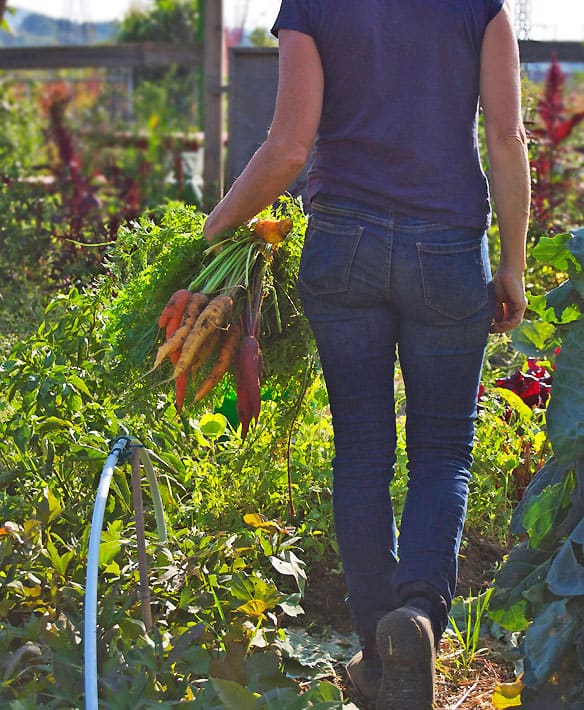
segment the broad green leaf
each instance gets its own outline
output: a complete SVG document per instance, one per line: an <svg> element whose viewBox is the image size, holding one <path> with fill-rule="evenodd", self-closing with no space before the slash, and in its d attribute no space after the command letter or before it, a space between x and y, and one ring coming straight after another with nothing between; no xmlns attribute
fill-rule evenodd
<svg viewBox="0 0 584 710"><path fill-rule="evenodd" d="M24 424L13 429L12 434L14 441L18 448L22 453L26 452L30 439L33 433L32 429L28 424Z"/></svg>
<svg viewBox="0 0 584 710"><path fill-rule="evenodd" d="M290 707L298 702L297 686L294 683L294 687L287 687L283 688L279 687L269 690L261 697L261 708L267 710L289 710Z"/></svg>
<svg viewBox="0 0 584 710"><path fill-rule="evenodd" d="M99 565L103 566L108 564L114 559L121 549L121 544L117 541L105 541L100 544L99 553Z"/></svg>
<svg viewBox="0 0 584 710"><path fill-rule="evenodd" d="M556 320L556 315L552 307L547 303L546 294L534 294L528 291L527 295L528 299L528 310L538 315L539 319L547 323L554 323Z"/></svg>
<svg viewBox="0 0 584 710"><path fill-rule="evenodd" d="M551 561L547 552L529 547L526 542L522 542L511 550L503 566L495 575L494 591L489 600L489 617L508 630L516 631L523 630L527 627L528 621L527 614L528 608L524 593L528 589L544 580Z"/></svg>
<svg viewBox="0 0 584 710"><path fill-rule="evenodd" d="M239 641L223 641L226 648L226 653L220 656L211 659L209 669L210 676L214 678L220 678L224 680L232 681L241 685L245 685L246 681L246 644Z"/></svg>
<svg viewBox="0 0 584 710"><path fill-rule="evenodd" d="M237 599L246 601L253 598L254 594L254 585L250 576L241 573L233 575L231 582L230 589L232 596Z"/></svg>
<svg viewBox="0 0 584 710"><path fill-rule="evenodd" d="M224 415L217 413L207 413L202 416L199 421L200 430L204 435L210 439L215 439L224 435L227 427L227 420Z"/></svg>
<svg viewBox="0 0 584 710"><path fill-rule="evenodd" d="M77 389L84 394L89 397L91 397L91 392L82 378L78 376L69 374L68 378L69 382Z"/></svg>
<svg viewBox="0 0 584 710"><path fill-rule="evenodd" d="M510 531L514 534L521 534L526 531L522 520L525 512L535 497L537 496L548 486L556 484L563 480L565 476L573 467L571 463L561 464L552 456L545 463L535 474L529 483L520 501L513 512L510 527Z"/></svg>
<svg viewBox="0 0 584 710"><path fill-rule="evenodd" d="M563 481L547 487L537 496L533 499L523 515L522 523L529 537L529 545L533 548L539 548L544 543L557 538L557 526L570 503L570 495L574 487L574 476L566 476Z"/></svg>
<svg viewBox="0 0 584 710"><path fill-rule="evenodd" d="M584 596L584 520L583 518L561 547L554 559L546 578L551 592L560 597Z"/></svg>
<svg viewBox="0 0 584 710"><path fill-rule="evenodd" d="M556 361L556 368L546 418L548 433L554 452L560 462L574 461L584 456L584 319L571 325L570 330L562 345L562 350Z"/></svg>
<svg viewBox="0 0 584 710"><path fill-rule="evenodd" d="M29 519L24 522L23 526L24 538L26 542L33 545L37 544L40 540L42 532L42 525L40 521L36 519Z"/></svg>
<svg viewBox="0 0 584 710"><path fill-rule="evenodd" d="M247 686L250 691L261 692L262 694L274 689L297 688L296 683L283 672L281 658L273 652L265 651L260 653L255 653L248 657L246 664L247 678Z"/></svg>
<svg viewBox="0 0 584 710"><path fill-rule="evenodd" d="M544 299L547 310L537 311L539 315L549 322L565 324L577 320L584 315L584 305L580 296L571 280L568 280L559 286L549 291L545 296L540 297Z"/></svg>
<svg viewBox="0 0 584 710"><path fill-rule="evenodd" d="M573 239L572 234L568 233L564 233L551 237L542 237L533 250L533 255L542 263L549 264L559 271L563 272L567 272L570 265L578 267L580 266L577 260L567 247L568 242Z"/></svg>
<svg viewBox="0 0 584 710"><path fill-rule="evenodd" d="M281 595L273 581L254 575L249 576L242 573L233 575L230 587L230 592L235 599L247 602L253 600L261 600L265 610L273 609L280 601Z"/></svg>
<svg viewBox="0 0 584 710"><path fill-rule="evenodd" d="M521 352L529 356L544 356L551 351L557 346L556 333L556 329L555 325L541 321L525 321L512 332L512 342L514 347Z"/></svg>
<svg viewBox="0 0 584 710"><path fill-rule="evenodd" d="M47 539L46 548L51 563L57 572L63 576L65 576L68 565L75 555L72 551L68 551L61 555L60 555L55 545L51 539Z"/></svg>
<svg viewBox="0 0 584 710"><path fill-rule="evenodd" d="M525 658L525 673L524 682L527 687L536 688L546 681L557 668L568 647L573 643L575 633L581 627L581 620L570 613L568 599L562 599L551 603L539 614L527 629L524 642Z"/></svg>
<svg viewBox="0 0 584 710"><path fill-rule="evenodd" d="M257 695L251 692L235 681L228 680L212 677L211 681L216 692L226 710L256 710L257 706Z"/></svg>
<svg viewBox="0 0 584 710"><path fill-rule="evenodd" d="M303 696L305 701L310 700L313 705L308 707L320 708L331 707L342 707L342 693L338 687L327 681L317 681ZM328 704L333 702L333 706ZM335 703L341 703L337 706Z"/></svg>
<svg viewBox="0 0 584 710"><path fill-rule="evenodd" d="M37 508L37 516L45 525L59 516L63 510L62 503L48 487L45 487L43 492L44 496Z"/></svg>
<svg viewBox="0 0 584 710"><path fill-rule="evenodd" d="M525 599L521 599L510 606L502 608L490 609L488 615L491 619L505 629L511 631L524 631L528 626L530 621L527 615L527 607L528 603Z"/></svg>

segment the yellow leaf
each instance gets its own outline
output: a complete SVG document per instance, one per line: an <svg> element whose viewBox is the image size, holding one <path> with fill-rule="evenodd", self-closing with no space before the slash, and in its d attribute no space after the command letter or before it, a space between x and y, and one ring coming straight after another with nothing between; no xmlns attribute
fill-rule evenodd
<svg viewBox="0 0 584 710"><path fill-rule="evenodd" d="M281 530L280 526L274 521L266 521L260 514L254 513L249 513L244 515L243 519L246 524L251 526L251 527L263 529L269 532L277 532Z"/></svg>
<svg viewBox="0 0 584 710"><path fill-rule="evenodd" d="M237 608L237 610L242 612L249 616L264 617L264 613L268 607L263 600L259 599L251 599L245 603Z"/></svg>
<svg viewBox="0 0 584 710"><path fill-rule="evenodd" d="M521 707L521 694L523 687L521 676L514 682L510 683L502 683L496 686L492 699L493 706L498 710L502 710L506 708L517 707Z"/></svg>
<svg viewBox="0 0 584 710"><path fill-rule="evenodd" d="M25 521L23 527L25 539L29 542L34 544L34 543L38 542L41 534L42 526L40 521L36 519L32 519Z"/></svg>

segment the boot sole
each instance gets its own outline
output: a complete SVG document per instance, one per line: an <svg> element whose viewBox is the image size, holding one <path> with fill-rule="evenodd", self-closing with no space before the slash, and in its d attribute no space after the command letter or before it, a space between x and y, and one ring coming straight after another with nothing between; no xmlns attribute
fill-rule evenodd
<svg viewBox="0 0 584 710"><path fill-rule="evenodd" d="M375 710L429 710L433 709L435 655L433 633L429 618L421 611L412 607L402 607L388 614L381 619L377 628L377 646L383 669L383 675Z"/></svg>

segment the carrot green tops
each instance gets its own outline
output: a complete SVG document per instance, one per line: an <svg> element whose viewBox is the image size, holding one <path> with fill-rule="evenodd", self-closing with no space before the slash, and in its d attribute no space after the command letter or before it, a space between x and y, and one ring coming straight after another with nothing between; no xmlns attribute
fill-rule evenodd
<svg viewBox="0 0 584 710"><path fill-rule="evenodd" d="M501 8L504 0L284 0L272 31L277 36L280 29L292 29L313 36L319 50L325 74L324 106L308 178L308 195L313 198L318 192L357 198L376 205L392 207L406 214L445 224L484 228L490 221L489 189L480 161L477 136L480 57L482 38L487 24Z"/></svg>

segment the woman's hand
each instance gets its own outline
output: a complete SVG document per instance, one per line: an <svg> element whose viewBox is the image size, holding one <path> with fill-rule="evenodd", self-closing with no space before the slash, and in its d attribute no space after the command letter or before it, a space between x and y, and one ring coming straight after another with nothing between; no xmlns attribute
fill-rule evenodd
<svg viewBox="0 0 584 710"><path fill-rule="evenodd" d="M205 240L211 244L215 241L216 237L219 235L220 231L215 225L215 221L211 213L206 219L203 226L203 235Z"/></svg>
<svg viewBox="0 0 584 710"><path fill-rule="evenodd" d="M501 266L497 271L493 278L495 297L495 312L494 321L490 329L490 333L502 333L510 331L520 324L527 306L522 270L512 269Z"/></svg>

